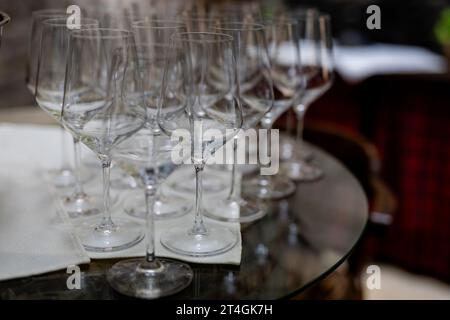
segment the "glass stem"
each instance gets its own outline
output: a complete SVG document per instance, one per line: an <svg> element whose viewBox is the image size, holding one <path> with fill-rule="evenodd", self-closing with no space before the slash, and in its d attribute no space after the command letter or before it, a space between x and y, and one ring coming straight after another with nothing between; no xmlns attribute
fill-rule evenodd
<svg viewBox="0 0 450 320"><path fill-rule="evenodd" d="M230 200L234 200L238 199L237 190L235 184L236 184L237 172L237 139L236 136L233 140L233 159L231 177L231 183L230 192L227 199Z"/></svg>
<svg viewBox="0 0 450 320"><path fill-rule="evenodd" d="M146 258L146 262L151 263L155 261L155 242L154 238L155 236L154 229L155 231L154 224L154 209L156 194L156 189L154 185L147 185L145 189L146 213L146 223L147 239Z"/></svg>
<svg viewBox="0 0 450 320"><path fill-rule="evenodd" d="M269 161L267 165L268 166L270 167L271 165L271 132L273 123L269 123L271 124L267 124L263 125L263 128L267 130L267 153ZM259 177L259 184L262 185L269 187L270 185L271 177L273 176L268 175L264 175L260 174Z"/></svg>
<svg viewBox="0 0 450 320"><path fill-rule="evenodd" d="M202 200L202 174L204 167L204 163L201 164L196 164L194 165L196 180L196 188L195 211L195 220L194 225L191 231L192 234L199 235L204 235L208 233L204 225L203 218L201 210Z"/></svg>
<svg viewBox="0 0 450 320"><path fill-rule="evenodd" d="M104 155L100 157L102 163L103 175L103 191L104 211L101 224L102 228L109 228L113 226L113 223L111 218L110 205L110 176L111 162L111 158Z"/></svg>
<svg viewBox="0 0 450 320"><path fill-rule="evenodd" d="M288 112L286 114L286 130L287 134L291 134L292 130L293 132L293 127L291 118L292 110L288 110Z"/></svg>
<svg viewBox="0 0 450 320"><path fill-rule="evenodd" d="M296 113L297 119L297 127L296 142L296 146L298 146L301 150L303 147L303 139L304 121L304 112L302 113Z"/></svg>
<svg viewBox="0 0 450 320"><path fill-rule="evenodd" d="M64 126L60 126L61 144L61 149L62 155L61 159L62 159L61 165L61 169L63 170L67 170L70 169L69 161L67 156L66 147L66 132L63 127Z"/></svg>
<svg viewBox="0 0 450 320"><path fill-rule="evenodd" d="M80 198L78 197L82 197L85 195L82 187L81 178L81 159L80 155L81 151L80 141L79 139L74 137L73 141L74 145L74 157L75 177L75 197Z"/></svg>

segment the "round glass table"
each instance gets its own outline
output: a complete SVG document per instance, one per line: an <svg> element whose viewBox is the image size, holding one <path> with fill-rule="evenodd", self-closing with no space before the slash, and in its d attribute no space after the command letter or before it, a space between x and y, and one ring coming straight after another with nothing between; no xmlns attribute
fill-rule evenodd
<svg viewBox="0 0 450 320"><path fill-rule="evenodd" d="M183 291L169 298L174 299L276 299L293 297L301 292L333 271L344 262L362 235L368 218L368 206L365 194L359 183L347 169L330 155L314 147L315 151L315 163L322 168L325 174L323 179L315 182L297 184L296 193L290 197L277 202L267 202L271 212L261 220L249 225L242 225L242 260L240 266L191 264L195 274L191 285ZM82 266L81 290L68 290L66 284L69 275L62 271L44 275L0 282L0 299L111 299L124 298L111 289L106 281L105 272L116 260L95 260L88 266Z"/></svg>

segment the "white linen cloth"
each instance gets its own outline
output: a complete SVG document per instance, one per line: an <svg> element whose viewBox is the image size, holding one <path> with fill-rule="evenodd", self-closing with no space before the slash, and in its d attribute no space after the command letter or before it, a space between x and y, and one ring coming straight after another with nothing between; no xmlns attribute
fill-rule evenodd
<svg viewBox="0 0 450 320"><path fill-rule="evenodd" d="M444 57L433 52L425 48L412 46L389 44L377 43L375 44L360 46L348 46L336 45L334 49L334 59L337 72L346 80L350 82L359 82L374 75L393 74L404 74L423 73L436 74L445 73L447 69L447 63Z"/></svg>
<svg viewBox="0 0 450 320"><path fill-rule="evenodd" d="M126 250L108 253L94 253L85 251L72 229L72 225L76 220L70 219L64 211L56 191L44 179L41 173L46 169L57 168L61 162L61 135L59 127L28 125L0 124L0 280L3 280L40 274L65 268L70 265L88 263L93 259L130 257L143 256L145 252L146 238L135 246ZM159 240L160 235L167 228L173 225L183 225L187 227L193 224L193 212L176 219L156 222L156 255L197 263L240 264L242 247L239 223L225 223L240 237L237 245L225 254L209 257L195 258L179 256L164 249ZM86 191L101 193L100 175L86 186ZM120 201L113 211L113 218L121 216L132 219L122 211ZM229 175L226 171L222 176L225 182L229 182ZM205 219L207 225L223 223ZM66 146L70 148L70 141L68 136ZM181 171L176 171L174 175L185 174ZM193 200L193 194L184 196ZM134 219L144 225L143 220ZM127 193L123 193L120 197L124 197ZM223 195L229 190L224 190Z"/></svg>

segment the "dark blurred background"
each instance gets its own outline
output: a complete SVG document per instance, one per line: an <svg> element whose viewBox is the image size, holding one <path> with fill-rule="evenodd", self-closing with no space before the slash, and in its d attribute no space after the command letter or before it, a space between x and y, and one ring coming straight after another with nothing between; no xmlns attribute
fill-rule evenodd
<svg viewBox="0 0 450 320"><path fill-rule="evenodd" d="M450 45L436 40L435 29L444 9L450 6L450 1L440 0L329 0L303 1L287 0L285 4L291 7L314 6L331 14L336 43L337 75L333 88L312 105L306 116L306 138L318 144L334 154L355 174L363 185L371 203L371 221L366 237L355 255L354 265L362 265L360 260L386 261L411 271L432 276L450 283L450 178L450 79L446 65L450 58L444 52ZM0 58L0 111L35 104L34 99L25 86L25 69L31 12L38 9L56 7L63 8L69 4L116 5L121 1L0 0L0 10L7 12L13 18L4 35ZM367 46L375 43L402 45L399 59L410 66L403 70L385 68L386 61L395 64L394 53L388 45L376 51ZM381 30L370 30L366 28L367 6L377 4L381 9ZM354 56L372 67L371 72L356 78L344 75ZM279 121L279 127L285 127L287 121L293 121L293 113ZM337 151L333 146L338 138L347 147ZM414 68L417 57L413 52L419 55L423 62L420 68ZM267 6L277 5L278 1L265 1ZM354 48L370 48L360 54ZM382 54L385 62L376 62ZM427 49L417 53L416 47ZM339 64L347 57L347 65Z"/></svg>

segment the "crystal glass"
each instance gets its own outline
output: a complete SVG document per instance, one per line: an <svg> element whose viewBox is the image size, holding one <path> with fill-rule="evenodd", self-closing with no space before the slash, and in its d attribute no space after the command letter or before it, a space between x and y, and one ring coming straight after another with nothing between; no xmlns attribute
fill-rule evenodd
<svg viewBox="0 0 450 320"><path fill-rule="evenodd" d="M157 191L161 176L160 172L171 173L176 167L171 160L171 154L174 144L166 135L155 135L148 128L144 128L130 138L119 145L114 152L114 158L121 167L138 181L144 191L146 207L146 230L147 242L145 258L126 260L117 263L108 271L107 280L113 288L123 294L130 296L149 299L157 298L173 294L183 289L189 285L193 277L193 272L188 265L177 261L155 257L155 241L154 237L155 231L155 203Z"/></svg>
<svg viewBox="0 0 450 320"><path fill-rule="evenodd" d="M146 114L142 94L142 87L138 71L139 67L134 40L131 32L117 29L88 29L71 31L70 35L69 48L62 115L64 126L70 133L97 154L103 169L103 193L104 207L101 221L89 219L78 224L76 230L79 237L86 250L100 252L121 250L132 246L141 241L144 235L140 224L123 219L112 219L110 204L110 177L111 155L114 147L136 133L146 124Z"/></svg>
<svg viewBox="0 0 450 320"><path fill-rule="evenodd" d="M290 108L303 92L305 84L300 57L299 38L300 32L299 27L296 21L292 19L283 18L281 19L268 21L266 24L266 36L271 66L271 74L273 82L274 94L274 101L272 109L266 113L260 123L264 129L270 130L275 122L284 112ZM279 199L291 195L296 189L295 184L286 176L280 173L275 175L261 175L254 179L246 183L246 192L251 195L265 199ZM279 143L279 141L272 141L268 137L268 151L271 152L271 143ZM279 154L269 154L269 158L274 157L279 157Z"/></svg>
<svg viewBox="0 0 450 320"><path fill-rule="evenodd" d="M179 20L187 32L214 32L214 27L218 25L220 21L224 17L211 12L185 10L181 15ZM204 173L202 181L204 194L215 194L223 191L228 188L228 184L215 174L213 170L209 170ZM183 193L190 193L195 192L196 187L195 180L195 173L193 172L181 177L179 181L175 181L170 184L170 188L175 191Z"/></svg>
<svg viewBox="0 0 450 320"><path fill-rule="evenodd" d="M114 152L114 161L123 170L137 181L140 188L145 190L151 187L153 199L153 219L158 220L179 217L187 213L192 209L192 205L184 198L173 196L162 196L160 192L159 186L178 166L172 162L169 156L173 146L171 141L164 135L156 135L146 128L144 128L123 143L120 144ZM147 212L145 198L141 196L133 195L127 195L124 205L125 212L133 217L147 219Z"/></svg>
<svg viewBox="0 0 450 320"><path fill-rule="evenodd" d="M333 62L331 26L329 16L321 14L315 10L307 10L295 16L296 21L300 24L302 28L300 43L301 53L303 66L302 67L307 83L306 88L298 101L292 106L297 116L297 126L296 147L302 150L304 149L303 138L303 130L304 116L310 105L327 91L331 87L333 80L333 71L334 69ZM323 174L322 170L312 164L306 162L300 153L294 153L292 158L287 162L283 164L283 169L292 180L299 181L314 181L321 178Z"/></svg>
<svg viewBox="0 0 450 320"><path fill-rule="evenodd" d="M240 22L222 22L216 29L233 37L234 51L236 57L238 77L240 92L243 123L242 130L253 128L272 107L273 101L273 86L270 71L270 66L265 36L265 29L264 25ZM210 197L205 200L205 216L223 221L247 223L262 218L267 211L264 205L259 201L243 198L236 187L237 149L238 137L233 140L233 160L230 192L224 200L216 197Z"/></svg>
<svg viewBox="0 0 450 320"><path fill-rule="evenodd" d="M40 49L43 21L52 18L67 18L67 13L62 9L43 9L32 12L29 47L26 68L26 83L27 87L32 94L35 95L38 58ZM63 188L68 187L73 187L77 181L74 172L70 167L66 152L66 139L64 130L61 126L61 150L62 160L61 167L55 170L49 170L48 174L52 181L54 186Z"/></svg>
<svg viewBox="0 0 450 320"><path fill-rule="evenodd" d="M167 51L170 38L175 32L181 32L185 30L183 24L178 21L145 18L144 20L139 20L132 23L132 29L134 34L139 60L141 66L140 73L143 80L143 86L144 98L147 109L147 122L146 126L148 130L143 131L157 136L161 134L160 129L156 121L157 103L160 95L165 57ZM173 196L164 196L159 191L156 195L154 213L156 219L164 219L182 215L188 212L192 207L184 199ZM129 214L136 217L143 218L147 217L145 207L140 199L136 201L135 197L130 197L126 200L125 207L125 211ZM159 177L155 177L162 179L164 175L171 174L167 170L172 167L167 166L166 170L158 171Z"/></svg>
<svg viewBox="0 0 450 320"><path fill-rule="evenodd" d="M38 55L35 96L37 104L52 117L61 124L62 121L61 116L64 91L64 84L68 46L68 41L70 30L67 26L66 18L53 18L44 20L41 32L41 42ZM70 217L88 216L100 213L101 203L101 195L87 195L83 190L80 173L80 146L77 138L74 139L75 159L75 174L76 180L74 193L63 200L64 206ZM91 19L80 19L80 29L86 29L98 27L98 21Z"/></svg>
<svg viewBox="0 0 450 320"><path fill-rule="evenodd" d="M188 134L190 155L196 175L196 192L194 225L191 229L184 226L175 226L165 232L161 238L162 245L169 250L182 255L193 256L209 256L223 253L231 249L238 241L238 235L227 227L219 225L207 226L203 220L202 197L202 173L206 162L215 152L236 135L242 124L242 111L240 107L239 95L236 76L236 65L233 52L233 37L220 33L188 32L174 35L168 61L165 68L161 100L157 115L158 124L165 133L171 136Z"/></svg>
<svg viewBox="0 0 450 320"><path fill-rule="evenodd" d="M6 13L0 11L0 47L1 45L1 41L2 37L3 27L10 22L11 19L10 18Z"/></svg>

